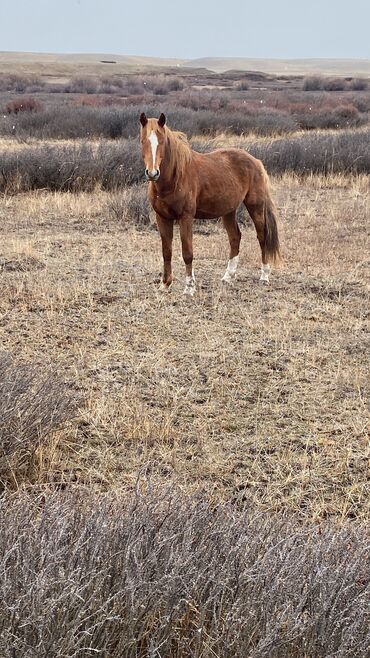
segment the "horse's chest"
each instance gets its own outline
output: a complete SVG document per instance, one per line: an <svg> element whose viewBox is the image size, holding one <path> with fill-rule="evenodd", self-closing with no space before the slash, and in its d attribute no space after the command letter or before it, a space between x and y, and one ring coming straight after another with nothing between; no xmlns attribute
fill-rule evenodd
<svg viewBox="0 0 370 658"><path fill-rule="evenodd" d="M160 215L162 218L170 220L177 220L181 218L184 214L184 203L183 199L163 199L157 196L153 195L150 199L151 204L156 213Z"/></svg>

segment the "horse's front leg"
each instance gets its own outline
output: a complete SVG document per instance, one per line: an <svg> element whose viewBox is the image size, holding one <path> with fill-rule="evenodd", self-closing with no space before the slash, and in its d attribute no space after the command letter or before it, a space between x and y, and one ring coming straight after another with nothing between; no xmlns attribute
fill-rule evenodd
<svg viewBox="0 0 370 658"><path fill-rule="evenodd" d="M164 289L169 289L172 283L173 278L172 271L172 253L173 231L173 221L164 219L157 214L156 217L158 229L161 237L162 242L163 264L164 262L162 285Z"/></svg>
<svg viewBox="0 0 370 658"><path fill-rule="evenodd" d="M188 295L193 296L195 292L196 288L193 266L193 217L183 217L179 223L183 258L186 270L186 283L184 293Z"/></svg>

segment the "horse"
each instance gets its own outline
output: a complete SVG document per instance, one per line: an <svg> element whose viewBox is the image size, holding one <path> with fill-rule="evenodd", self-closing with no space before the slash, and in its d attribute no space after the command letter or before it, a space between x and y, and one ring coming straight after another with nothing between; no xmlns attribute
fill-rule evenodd
<svg viewBox="0 0 370 658"><path fill-rule="evenodd" d="M184 133L172 130L166 124L166 117L162 112L158 118L148 118L144 112L140 115L140 132L141 152L145 167L145 179L149 181L148 192L149 200L156 214L156 220L162 242L163 266L162 288L168 290L173 282L172 263L173 222L178 220L186 273L184 293L193 297L196 287L193 265L193 219L215 219L221 217L229 239L230 247L229 259L222 281L230 284L235 279L238 263L241 234L236 218L237 207L243 202L247 209L255 226L262 256L260 280L268 284L272 264L280 259L280 249L275 207L269 191L269 179L262 162L243 150L235 148L219 149L202 154L192 150Z"/></svg>

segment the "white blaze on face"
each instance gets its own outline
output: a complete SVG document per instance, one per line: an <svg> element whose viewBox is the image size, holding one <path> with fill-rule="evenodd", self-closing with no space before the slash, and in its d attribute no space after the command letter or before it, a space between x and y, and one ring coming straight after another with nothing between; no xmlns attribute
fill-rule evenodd
<svg viewBox="0 0 370 658"><path fill-rule="evenodd" d="M153 131L152 131L149 136L149 140L151 144L152 155L153 161L152 166L152 170L156 170L156 155L158 144L158 138L155 132Z"/></svg>

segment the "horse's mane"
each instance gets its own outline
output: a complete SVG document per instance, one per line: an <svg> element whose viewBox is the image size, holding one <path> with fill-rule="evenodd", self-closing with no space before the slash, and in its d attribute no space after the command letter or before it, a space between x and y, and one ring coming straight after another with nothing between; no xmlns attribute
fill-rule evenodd
<svg viewBox="0 0 370 658"><path fill-rule="evenodd" d="M169 164L170 168L175 174L175 184L178 184L183 175L186 168L190 162L192 157L192 152L186 136L183 132L171 130L168 126L165 126L165 130L167 141L169 148Z"/></svg>

